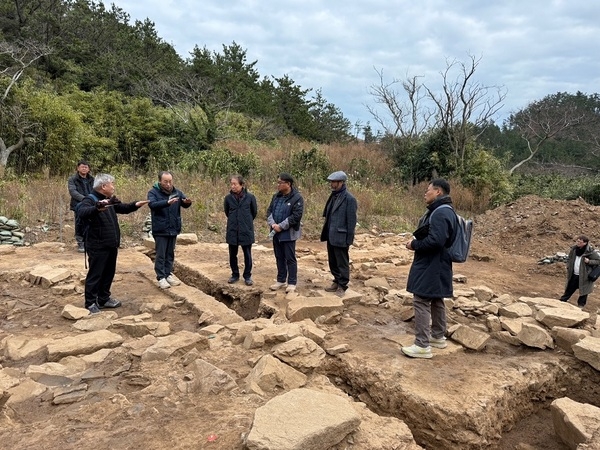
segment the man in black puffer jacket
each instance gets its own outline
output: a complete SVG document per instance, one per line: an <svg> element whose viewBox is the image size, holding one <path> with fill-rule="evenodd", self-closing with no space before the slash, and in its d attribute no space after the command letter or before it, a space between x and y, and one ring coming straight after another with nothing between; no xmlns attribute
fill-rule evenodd
<svg viewBox="0 0 600 450"><path fill-rule="evenodd" d="M433 217L431 213L443 204L452 205L449 183L443 179L435 179L429 184L424 196L427 204L427 211L420 220L418 229L413 233L415 239L406 243L406 248L414 251L414 259L409 272L407 284L407 291L412 293L415 316L415 345L401 348L402 352L408 356L418 358L432 358L431 346L444 349L447 345L445 335L447 325L444 298L453 297L452 272L452 261L448 252L448 248L454 238L457 225L457 219L453 208L440 208Z"/></svg>
<svg viewBox="0 0 600 450"><path fill-rule="evenodd" d="M93 192L94 177L90 175L90 168L87 161L82 160L77 163L77 172L68 178L68 190L71 197L70 205L70 209L75 212L77 206L83 199L87 195ZM78 250L81 254L85 252L83 230L78 229L77 216L75 213L75 238L78 245Z"/></svg>
<svg viewBox="0 0 600 450"><path fill-rule="evenodd" d="M149 201L140 201L129 203L121 203L115 196L114 177L107 174L101 174L94 179L94 195L98 198L98 202L90 196L84 197L78 210L79 216L89 224L85 243L88 256L89 267L85 282L85 306L92 314L97 313L103 308L115 308L121 306L121 302L111 297L111 286L115 275L118 250L120 243L120 228L116 214L128 214L136 211Z"/></svg>
<svg viewBox="0 0 600 450"><path fill-rule="evenodd" d="M182 231L181 208L189 208L192 202L184 193L173 186L173 175L167 171L161 171L158 176L158 182L153 185L147 196L151 213L152 233L155 243L155 271L160 289L166 289L182 283L173 275L174 260L174 253L178 234Z"/></svg>

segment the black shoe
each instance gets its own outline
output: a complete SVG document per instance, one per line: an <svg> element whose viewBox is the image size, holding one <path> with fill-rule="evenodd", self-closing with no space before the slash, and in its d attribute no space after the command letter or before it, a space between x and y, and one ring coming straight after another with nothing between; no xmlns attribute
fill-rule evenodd
<svg viewBox="0 0 600 450"><path fill-rule="evenodd" d="M122 306L122 304L120 301L113 298L111 298L102 304L99 304L99 308L101 309L106 308L117 308Z"/></svg>
<svg viewBox="0 0 600 450"><path fill-rule="evenodd" d="M239 277L235 277L233 276L228 279L228 283L231 284L235 283L239 281Z"/></svg>
<svg viewBox="0 0 600 450"><path fill-rule="evenodd" d="M101 312L98 306L95 303L85 308L88 309L88 310L90 314L97 314Z"/></svg>
<svg viewBox="0 0 600 450"><path fill-rule="evenodd" d="M253 284L253 280L251 278L247 278L246 280L245 278L245 284L248 286L252 286Z"/></svg>

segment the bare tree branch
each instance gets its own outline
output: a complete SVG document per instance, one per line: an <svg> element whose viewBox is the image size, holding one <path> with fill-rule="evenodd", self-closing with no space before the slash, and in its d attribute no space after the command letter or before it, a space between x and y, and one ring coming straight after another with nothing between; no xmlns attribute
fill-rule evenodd
<svg viewBox="0 0 600 450"><path fill-rule="evenodd" d="M11 89L17 82L26 69L39 59L53 52L48 46L31 41L22 40L14 43L9 43L5 41L0 42L0 56L7 57L9 64L5 67L0 67L0 75L5 75L11 78L0 101L5 101L8 96Z"/></svg>
<svg viewBox="0 0 600 450"><path fill-rule="evenodd" d="M411 138L416 138L429 128L433 113L420 103L424 97L421 92L422 86L417 79L421 77L414 76L403 81L394 79L387 84L384 79L383 70L376 70L380 81L378 85L372 85L369 92L375 98L375 102L384 106L385 115L391 117L391 124L374 106L366 105L367 109L376 122L380 124L386 133L394 137ZM402 90L396 90L396 85L401 85ZM405 95L407 100L403 101Z"/></svg>
<svg viewBox="0 0 600 450"><path fill-rule="evenodd" d="M436 94L432 88L424 86L430 99L434 104L436 108L438 124L446 131L451 147L460 163L464 164L468 138L477 139L500 109L504 106L503 102L506 96L506 89L498 86L488 86L474 80L475 73L482 59L469 54L469 62L465 63L455 60L447 62L446 69L440 73L442 80L442 93ZM476 135L472 136L470 131L475 128L481 131ZM452 78L453 73L458 70L456 77Z"/></svg>
<svg viewBox="0 0 600 450"><path fill-rule="evenodd" d="M566 135L567 131L572 129L577 125L582 124L586 118L586 114L578 109L576 105L572 104L556 104L545 99L540 101L532 103L528 107L511 117L511 122L520 135L526 142L529 153L527 157L512 167L509 171L510 175L518 168L532 159L542 148L545 143L562 135Z"/></svg>

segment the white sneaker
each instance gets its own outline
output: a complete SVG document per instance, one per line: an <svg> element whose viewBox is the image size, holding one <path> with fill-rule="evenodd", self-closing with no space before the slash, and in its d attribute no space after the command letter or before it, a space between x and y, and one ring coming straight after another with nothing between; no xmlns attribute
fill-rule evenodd
<svg viewBox="0 0 600 450"><path fill-rule="evenodd" d="M433 356L431 351L431 347L429 346L425 348L420 347L415 344L408 347L402 347L401 350L404 354L410 357L417 358L422 358L429 359Z"/></svg>
<svg viewBox="0 0 600 450"><path fill-rule="evenodd" d="M163 279L158 280L158 284L161 289L167 289L171 287L171 286L167 280L166 278L161 278Z"/></svg>
<svg viewBox="0 0 600 450"><path fill-rule="evenodd" d="M270 289L275 291L276 290L280 289L287 286L287 283L283 282L276 282L276 283L270 286Z"/></svg>
<svg viewBox="0 0 600 450"><path fill-rule="evenodd" d="M177 286L181 284L180 280L179 280L172 274L170 274L166 279L167 282L172 286Z"/></svg>
<svg viewBox="0 0 600 450"><path fill-rule="evenodd" d="M429 341L431 347L434 347L439 349L443 349L447 347L447 343L445 337L438 339L432 337Z"/></svg>
<svg viewBox="0 0 600 450"><path fill-rule="evenodd" d="M286 289L286 293L288 293L295 292L296 288L296 285L288 285Z"/></svg>

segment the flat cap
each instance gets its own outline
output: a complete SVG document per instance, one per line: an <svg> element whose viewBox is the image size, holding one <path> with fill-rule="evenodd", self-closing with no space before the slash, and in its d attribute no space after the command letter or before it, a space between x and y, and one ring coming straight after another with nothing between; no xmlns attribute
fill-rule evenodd
<svg viewBox="0 0 600 450"><path fill-rule="evenodd" d="M347 179L347 175L342 171L337 171L332 173L328 176L327 181L346 181Z"/></svg>

